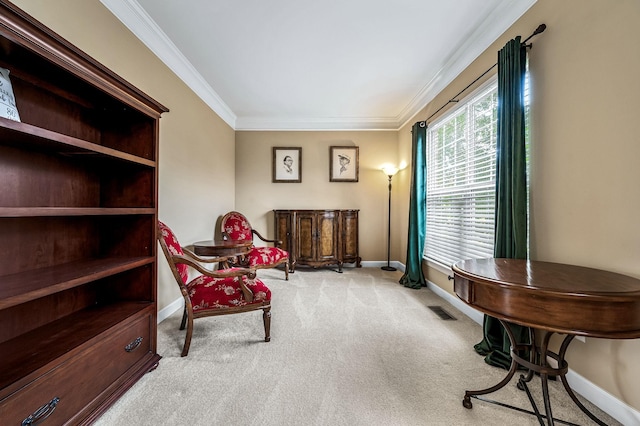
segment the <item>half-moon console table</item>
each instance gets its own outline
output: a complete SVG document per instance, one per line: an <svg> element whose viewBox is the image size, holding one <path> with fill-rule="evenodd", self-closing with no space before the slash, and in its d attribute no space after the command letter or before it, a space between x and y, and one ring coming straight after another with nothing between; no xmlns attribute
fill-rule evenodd
<svg viewBox="0 0 640 426"><path fill-rule="evenodd" d="M468 305L499 320L505 328L510 339L512 363L506 377L496 385L486 389L465 392L463 406L470 409L472 405L470 398L494 392L503 387L511 380L520 365L529 371L519 377L517 387L526 392L541 425L546 417L548 425L554 424L548 389L549 376L559 376L567 393L580 409L599 425L605 425L579 401L567 382L566 375L568 367L565 355L569 345L576 335L590 337L614 339L630 339L640 337L640 279L606 271L571 265L514 259L489 258L460 261L452 266L454 277L454 290L457 296ZM540 375L545 409L545 413L541 415L526 385L536 372ZM517 342L507 323L514 323L531 328L530 342ZM557 354L548 349L550 338L554 333L566 334ZM557 367L550 366L547 362L548 357L557 361ZM523 357L527 351L530 355L528 360Z"/></svg>

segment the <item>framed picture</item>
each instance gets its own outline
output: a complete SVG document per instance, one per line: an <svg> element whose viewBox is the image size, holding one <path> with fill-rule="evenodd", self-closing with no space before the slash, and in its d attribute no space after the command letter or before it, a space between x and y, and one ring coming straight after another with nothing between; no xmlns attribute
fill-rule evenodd
<svg viewBox="0 0 640 426"><path fill-rule="evenodd" d="M359 147L347 146L330 146L330 182L358 182L359 172Z"/></svg>
<svg viewBox="0 0 640 426"><path fill-rule="evenodd" d="M272 172L272 182L277 183L301 183L301 147L273 147Z"/></svg>

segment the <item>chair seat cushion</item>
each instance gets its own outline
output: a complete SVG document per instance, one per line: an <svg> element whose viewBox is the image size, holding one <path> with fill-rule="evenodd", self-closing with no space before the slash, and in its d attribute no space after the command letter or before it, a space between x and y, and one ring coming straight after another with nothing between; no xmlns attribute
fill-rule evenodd
<svg viewBox="0 0 640 426"><path fill-rule="evenodd" d="M194 313L195 312L231 307L236 307L254 304L262 304L263 302L271 300L271 290L259 279L249 279L246 277L233 277L215 278L201 275L190 282L187 286L191 300ZM248 302L244 297L239 283L239 279L243 279L248 288L253 292L254 298L253 302Z"/></svg>
<svg viewBox="0 0 640 426"><path fill-rule="evenodd" d="M253 247L246 256L248 260L248 267L254 267L264 265L272 265L277 264L289 257L287 251L276 247Z"/></svg>

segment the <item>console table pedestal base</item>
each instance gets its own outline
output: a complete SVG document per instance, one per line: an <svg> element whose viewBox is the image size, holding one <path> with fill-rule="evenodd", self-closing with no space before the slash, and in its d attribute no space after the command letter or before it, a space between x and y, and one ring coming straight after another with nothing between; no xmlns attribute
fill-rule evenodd
<svg viewBox="0 0 640 426"><path fill-rule="evenodd" d="M557 354L548 349L549 341L554 332L548 331L542 331L542 341L540 347L536 346L534 331L530 329L530 344L518 344L507 322L499 320L505 329L510 340L512 361L508 372L504 379L494 386L481 390L466 391L462 403L465 408L472 409L471 397L477 399L534 415L538 418L540 425L544 425L546 420L549 426L559 423L578 426L573 423L553 418L552 409L549 394L548 382L550 377L559 377L567 393L578 407L598 425L605 426L607 425L599 419L581 403L569 385L566 376L568 369L568 364L564 357L569 345L576 335L570 334L566 335ZM517 385L518 389L525 391L532 406L533 412L496 401L478 397L482 395L492 393L502 388L510 382L519 367L524 367L528 372L519 377ZM539 409L531 394L527 385L533 378L535 374L540 375L544 405L544 415ZM547 365L548 356L557 362L557 368ZM520 356L523 352L529 352L529 361Z"/></svg>

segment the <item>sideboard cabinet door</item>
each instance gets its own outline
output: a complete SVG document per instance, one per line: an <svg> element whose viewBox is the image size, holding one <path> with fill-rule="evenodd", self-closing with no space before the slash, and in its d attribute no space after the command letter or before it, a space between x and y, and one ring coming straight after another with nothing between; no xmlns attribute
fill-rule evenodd
<svg viewBox="0 0 640 426"><path fill-rule="evenodd" d="M303 264L315 267L332 264L340 264L338 249L338 212L331 210L314 211L304 210L295 212L294 221L294 232L296 236L295 249L296 264Z"/></svg>
<svg viewBox="0 0 640 426"><path fill-rule="evenodd" d="M339 211L329 210L316 212L315 216L317 224L315 245L316 251L315 261L324 264L338 264L341 268L342 264L339 251Z"/></svg>
<svg viewBox="0 0 640 426"><path fill-rule="evenodd" d="M293 219L294 213L287 210L274 210L275 227L275 240L281 241L280 248L288 252L290 256L289 268L292 273L295 267L295 259L292 255L293 251L293 241L295 241L293 233L294 228L293 225Z"/></svg>
<svg viewBox="0 0 640 426"><path fill-rule="evenodd" d="M359 241L358 237L359 233L358 218L358 210L341 210L341 246L342 262L347 263L355 263L357 267L361 267L361 259L359 255Z"/></svg>

